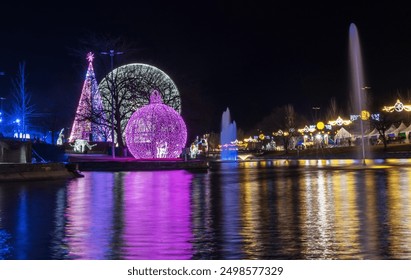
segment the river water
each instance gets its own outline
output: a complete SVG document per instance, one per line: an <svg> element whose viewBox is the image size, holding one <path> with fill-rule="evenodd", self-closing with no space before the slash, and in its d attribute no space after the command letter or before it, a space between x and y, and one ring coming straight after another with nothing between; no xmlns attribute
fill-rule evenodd
<svg viewBox="0 0 411 280"><path fill-rule="evenodd" d="M84 172L85 177L64 181L0 183L0 259L112 259L143 259L147 260L164 259L404 259L411 259L411 160L389 160L369 162L365 167L353 160L302 160L298 161L268 160L216 163L206 172L195 173L183 170L131 172Z"/></svg>

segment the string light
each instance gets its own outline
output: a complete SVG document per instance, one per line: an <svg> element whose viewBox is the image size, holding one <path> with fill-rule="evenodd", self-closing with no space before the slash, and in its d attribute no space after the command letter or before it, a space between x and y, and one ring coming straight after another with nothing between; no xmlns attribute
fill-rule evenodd
<svg viewBox="0 0 411 280"><path fill-rule="evenodd" d="M336 125L341 126L343 125L347 125L351 124L351 120L346 120L342 119L339 115L337 119L333 121L329 121L328 124L335 126Z"/></svg>
<svg viewBox="0 0 411 280"><path fill-rule="evenodd" d="M127 146L131 154L137 159L166 158L178 158L186 144L187 136L187 128L180 114L171 107L164 104L160 93L156 90L151 93L149 104L138 109L133 113L128 122L125 131L125 138Z"/></svg>
<svg viewBox="0 0 411 280"><path fill-rule="evenodd" d="M78 139L97 141L103 141L105 137L103 132L104 126L100 126L92 122L93 114L103 111L103 105L94 72L93 65L94 54L90 52L87 55L87 59L89 63L78 106L76 112L75 119L73 123L71 133L69 138L69 142L73 142ZM104 122L101 119L100 122Z"/></svg>
<svg viewBox="0 0 411 280"><path fill-rule="evenodd" d="M382 110L388 112L394 112L392 111L401 112L405 110L406 112L411 111L411 105L404 105L398 98L396 102L393 106L384 106Z"/></svg>

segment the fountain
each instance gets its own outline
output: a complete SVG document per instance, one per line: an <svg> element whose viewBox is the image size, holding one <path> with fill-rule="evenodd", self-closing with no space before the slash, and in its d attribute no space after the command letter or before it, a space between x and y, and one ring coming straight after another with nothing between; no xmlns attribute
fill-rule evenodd
<svg viewBox="0 0 411 280"><path fill-rule="evenodd" d="M225 112L224 111L222 115L221 128L220 140L221 146L221 160L237 160L237 155L238 151L236 146L231 143L236 140L237 132L236 124L235 121L231 122L231 118L229 108L227 108Z"/></svg>
<svg viewBox="0 0 411 280"><path fill-rule="evenodd" d="M361 51L358 33L357 29L355 24L351 23L350 25L349 32L350 59L350 65L352 84L353 103L355 112L359 114L361 139L361 150L360 159L362 159L363 166L365 165L366 153L366 149L364 135L363 111L365 107L366 101L366 97L363 89L365 88L363 70L362 62Z"/></svg>

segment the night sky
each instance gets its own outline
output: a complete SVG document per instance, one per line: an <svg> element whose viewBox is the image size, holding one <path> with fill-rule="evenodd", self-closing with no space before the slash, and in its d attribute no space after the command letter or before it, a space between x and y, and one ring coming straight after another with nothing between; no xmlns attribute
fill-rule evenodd
<svg viewBox="0 0 411 280"><path fill-rule="evenodd" d="M362 46L366 78L374 100L389 105L395 103L398 91L405 97L411 86L411 9L402 6L394 7L385 3L351 4L347 1L332 2L299 1L119 1L109 5L102 2L87 1L87 5L68 2L55 1L48 5L39 3L35 7L21 3L3 4L0 19L0 72L4 71L6 75L0 77L0 96L8 98L3 102L6 109L11 100L11 80L16 77L19 62L26 61L27 86L32 95L38 111L57 111L59 115L58 122L61 127L71 127L87 68L85 42L94 35L120 37L137 47L130 54L116 60L116 66L134 62L148 63L161 69L171 77L180 91L183 100L182 115L188 119L192 130L197 132L218 131L222 113L228 106L237 125L246 131L252 128L275 107L292 104L297 112L310 118L313 112L312 107L319 106L324 113L332 97L336 98L343 111L347 109L349 90L348 54L348 33L350 23L355 23L359 31ZM106 73L97 61L109 61L109 57L97 56L95 68L98 81ZM89 50L98 54L101 50Z"/></svg>

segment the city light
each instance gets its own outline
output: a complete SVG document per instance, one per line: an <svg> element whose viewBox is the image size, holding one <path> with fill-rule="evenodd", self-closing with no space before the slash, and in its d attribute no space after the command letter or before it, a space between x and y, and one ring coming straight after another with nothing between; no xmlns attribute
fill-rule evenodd
<svg viewBox="0 0 411 280"><path fill-rule="evenodd" d="M397 112L408 111L406 112L411 111L411 105L406 105L402 103L398 98L396 102L393 106L384 106L382 110L388 112L393 112L395 111Z"/></svg>
<svg viewBox="0 0 411 280"><path fill-rule="evenodd" d="M346 120L342 119L339 115L337 119L333 121L329 121L328 124L335 126L336 125L341 126L343 125L347 125L351 124L351 120Z"/></svg>

